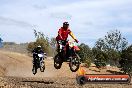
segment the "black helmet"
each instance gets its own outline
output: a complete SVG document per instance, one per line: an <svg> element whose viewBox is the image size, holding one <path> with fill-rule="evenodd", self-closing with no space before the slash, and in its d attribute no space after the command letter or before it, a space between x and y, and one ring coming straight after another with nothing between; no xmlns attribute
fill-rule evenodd
<svg viewBox="0 0 132 88"><path fill-rule="evenodd" d="M65 25L69 26L69 23L68 22L64 22L63 25Z"/></svg>
<svg viewBox="0 0 132 88"><path fill-rule="evenodd" d="M68 28L69 24L68 22L64 22L63 24L63 28L66 29Z"/></svg>

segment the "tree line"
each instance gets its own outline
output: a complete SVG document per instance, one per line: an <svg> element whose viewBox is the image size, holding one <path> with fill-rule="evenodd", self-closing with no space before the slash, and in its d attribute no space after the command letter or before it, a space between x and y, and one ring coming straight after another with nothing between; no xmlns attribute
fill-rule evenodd
<svg viewBox="0 0 132 88"><path fill-rule="evenodd" d="M36 30L34 30L34 35L36 39L36 41L34 42L30 42L28 45L27 49L29 52L29 53L33 51L33 49L40 45L42 48L44 52L48 54L48 56L53 56L54 55L56 40L55 42L55 38L51 38L51 39L47 36L45 36L43 32L39 32Z"/></svg>
<svg viewBox="0 0 132 88"><path fill-rule="evenodd" d="M91 63L93 63L99 68L103 66L109 65L111 66L115 66L121 68L122 71L124 71L124 73L131 73L132 71L132 45L128 45L128 43L127 39L122 36L121 32L117 30L115 30L111 31L107 32L107 33L103 38L99 38L96 42L94 46L94 47L91 48L87 45L83 43L80 45L78 46L82 49L80 50L82 51L78 52L80 57L83 59L81 60L89 65L86 66L90 66Z"/></svg>
<svg viewBox="0 0 132 88"><path fill-rule="evenodd" d="M88 67L93 63L98 67L106 66L108 64L112 66L116 66L121 68L125 73L129 73L132 72L132 45L128 45L128 42L126 38L122 36L122 34L121 32L117 30L113 30L113 31L106 32L108 33L102 38L99 38L95 43L94 47L90 48L87 44L83 43L82 43L79 45L80 51L77 52L81 58L81 60L84 64L85 62L87 67ZM34 33L36 40L35 42L30 42L27 49L30 53L36 46L41 45L44 51L50 56L54 56L55 52L56 52L55 47L56 42L55 38L51 38L51 39L44 35L45 34L41 32L37 32L35 29L34 32Z"/></svg>

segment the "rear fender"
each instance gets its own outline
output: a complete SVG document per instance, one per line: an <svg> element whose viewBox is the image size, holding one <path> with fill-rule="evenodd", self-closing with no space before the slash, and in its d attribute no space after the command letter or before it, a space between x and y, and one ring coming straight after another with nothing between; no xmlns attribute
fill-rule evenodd
<svg viewBox="0 0 132 88"><path fill-rule="evenodd" d="M80 51L80 48L77 46L73 46L73 49L76 51Z"/></svg>

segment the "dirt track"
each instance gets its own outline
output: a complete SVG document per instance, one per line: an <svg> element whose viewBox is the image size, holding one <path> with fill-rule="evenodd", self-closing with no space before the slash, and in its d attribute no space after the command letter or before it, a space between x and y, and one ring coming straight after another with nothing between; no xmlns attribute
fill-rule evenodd
<svg viewBox="0 0 132 88"><path fill-rule="evenodd" d="M65 87L70 88L68 87L75 88L81 87L98 88L114 88L112 87L119 88L132 88L132 84L97 84L88 84L81 86L79 86L76 82L76 78L75 80L76 74L77 73L72 73L69 68L67 64L65 62L63 65L61 69L60 70L56 70L53 66L53 60L50 58L49 58L45 60L46 66L45 72L43 73L41 73L38 69L38 73L35 75L33 75L31 70L32 68L32 58L27 56L23 54L16 53L10 52L0 51L0 84L0 88L31 88L46 87L50 88L59 87ZM93 72L95 71L90 71Z"/></svg>

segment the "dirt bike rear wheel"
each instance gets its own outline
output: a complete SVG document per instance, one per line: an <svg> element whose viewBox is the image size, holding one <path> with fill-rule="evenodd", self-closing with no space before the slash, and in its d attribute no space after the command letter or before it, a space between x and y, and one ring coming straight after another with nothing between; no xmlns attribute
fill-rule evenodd
<svg viewBox="0 0 132 88"><path fill-rule="evenodd" d="M57 54L54 58L54 66L56 69L60 69L62 65L62 61L59 55Z"/></svg>

